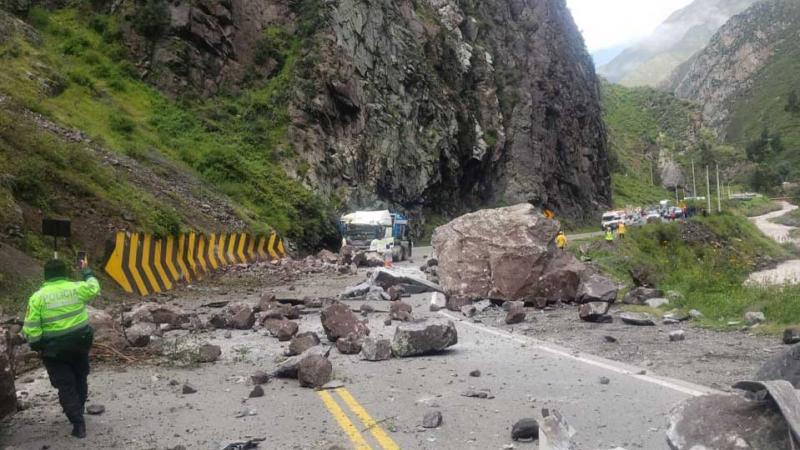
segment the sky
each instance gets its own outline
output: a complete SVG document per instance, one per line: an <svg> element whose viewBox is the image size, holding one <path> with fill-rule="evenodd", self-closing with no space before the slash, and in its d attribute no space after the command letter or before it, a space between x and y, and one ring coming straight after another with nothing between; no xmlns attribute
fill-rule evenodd
<svg viewBox="0 0 800 450"><path fill-rule="evenodd" d="M622 47L648 35L673 12L689 4L693 0L567 0L568 5L579 28L582 32L588 49L590 53L596 53L600 50Z"/></svg>

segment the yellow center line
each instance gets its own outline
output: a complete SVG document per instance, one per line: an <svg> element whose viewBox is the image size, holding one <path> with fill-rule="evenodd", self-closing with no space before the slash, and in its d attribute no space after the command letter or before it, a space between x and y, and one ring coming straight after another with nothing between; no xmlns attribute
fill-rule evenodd
<svg viewBox="0 0 800 450"><path fill-rule="evenodd" d="M385 450L399 450L399 447L367 412L344 387L334 390L342 399L348 407L358 418L371 433L375 439L381 446Z"/></svg>
<svg viewBox="0 0 800 450"><path fill-rule="evenodd" d="M325 391L319 391L318 394L329 411L334 417L354 445L356 450L372 450L354 424L349 419L341 408L336 402L329 392Z"/></svg>

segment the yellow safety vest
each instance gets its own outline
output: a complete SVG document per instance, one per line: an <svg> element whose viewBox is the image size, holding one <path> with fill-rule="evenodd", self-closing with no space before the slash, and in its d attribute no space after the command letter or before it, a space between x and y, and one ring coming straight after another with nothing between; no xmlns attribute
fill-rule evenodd
<svg viewBox="0 0 800 450"><path fill-rule="evenodd" d="M100 293L100 286L98 280L92 275L88 275L86 281L74 282L64 278L59 278L45 282L39 290L30 297L24 323L23 330L29 344L36 345L39 341L46 342L86 328L89 324L89 319L85 304Z"/></svg>

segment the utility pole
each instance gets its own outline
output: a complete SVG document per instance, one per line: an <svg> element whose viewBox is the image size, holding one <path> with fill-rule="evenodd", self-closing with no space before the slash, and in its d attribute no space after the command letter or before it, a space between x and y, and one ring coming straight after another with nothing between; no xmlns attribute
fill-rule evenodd
<svg viewBox="0 0 800 450"><path fill-rule="evenodd" d="M694 162L692 159L691 163L692 171L693 191L692 189L693 197L697 197L696 185L695 170L695 168Z"/></svg>
<svg viewBox="0 0 800 450"><path fill-rule="evenodd" d="M653 161L649 161L650 163L650 174L651 186L654 186L654 176Z"/></svg>
<svg viewBox="0 0 800 450"><path fill-rule="evenodd" d="M716 177L717 185L718 207L718 212L722 212L721 202L722 190L721 192L720 184L719 167L717 163L716 165Z"/></svg>
<svg viewBox="0 0 800 450"><path fill-rule="evenodd" d="M710 167L706 166L706 175L707 193L706 197L707 201L707 210L710 214L711 210L711 204L710 187L710 183L709 168Z"/></svg>
<svg viewBox="0 0 800 450"><path fill-rule="evenodd" d="M679 202L678 188L676 184L675 188L676 207Z"/></svg>

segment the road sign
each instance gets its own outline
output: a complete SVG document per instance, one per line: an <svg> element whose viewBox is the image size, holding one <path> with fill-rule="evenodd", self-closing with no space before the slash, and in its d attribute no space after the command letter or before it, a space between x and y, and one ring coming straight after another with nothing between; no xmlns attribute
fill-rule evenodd
<svg viewBox="0 0 800 450"><path fill-rule="evenodd" d="M71 237L71 220L53 219L42 219L42 234L46 236L66 238Z"/></svg>

